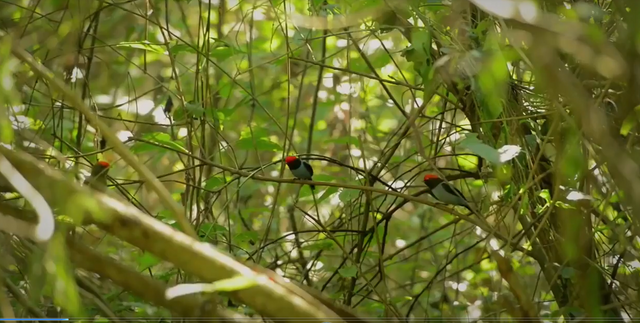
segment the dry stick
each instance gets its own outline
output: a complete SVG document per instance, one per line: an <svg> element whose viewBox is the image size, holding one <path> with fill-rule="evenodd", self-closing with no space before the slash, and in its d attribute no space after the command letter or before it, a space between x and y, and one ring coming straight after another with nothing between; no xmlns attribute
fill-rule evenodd
<svg viewBox="0 0 640 323"><path fill-rule="evenodd" d="M178 223L183 231L192 237L197 238L197 234L186 217L183 208L173 199L168 191L148 168L144 164L140 163L136 157L120 140L109 127L98 118L96 114L91 111L78 96L77 94L69 90L62 82L55 78L53 72L38 62L28 53L23 49L13 46L11 49L12 54L20 60L28 65L37 74L45 80L54 89L60 92L70 101L70 105L83 114L91 125L100 130L101 133L113 147L114 151L120 155L124 161L128 164L148 183L150 187L160 198L162 202L174 215L175 219Z"/></svg>

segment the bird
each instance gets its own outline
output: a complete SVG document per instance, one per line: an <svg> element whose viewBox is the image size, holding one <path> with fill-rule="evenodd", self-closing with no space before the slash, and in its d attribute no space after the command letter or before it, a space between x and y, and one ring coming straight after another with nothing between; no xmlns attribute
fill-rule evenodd
<svg viewBox="0 0 640 323"><path fill-rule="evenodd" d="M471 212L475 213L470 207L469 203L460 190L459 190L449 183L445 182L445 181L434 174L426 174L424 177L424 183L431 189L429 194L437 200L444 203L456 206L460 206L464 207Z"/></svg>
<svg viewBox="0 0 640 323"><path fill-rule="evenodd" d="M295 178L300 179L307 180L311 180L314 173L312 168L310 164L294 156L289 156L285 158L285 162L291 172ZM315 190L315 185L309 184L311 190Z"/></svg>
<svg viewBox="0 0 640 323"><path fill-rule="evenodd" d="M99 161L91 167L91 174L84 182L85 185L88 185L95 190L102 192L105 192L107 189L107 175L110 164L105 161Z"/></svg>

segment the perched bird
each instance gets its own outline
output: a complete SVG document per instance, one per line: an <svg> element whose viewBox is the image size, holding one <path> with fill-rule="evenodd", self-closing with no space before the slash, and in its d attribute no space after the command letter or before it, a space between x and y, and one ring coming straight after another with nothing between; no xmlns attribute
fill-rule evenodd
<svg viewBox="0 0 640 323"><path fill-rule="evenodd" d="M437 200L444 203L456 206L461 206L465 208L473 213L475 213L471 208L467 200L464 196L459 190L436 175L432 174L426 174L424 177L424 182L431 190L429 193Z"/></svg>
<svg viewBox="0 0 640 323"><path fill-rule="evenodd" d="M285 162L295 178L300 179L307 180L311 180L314 173L312 168L310 164L294 156L289 156L285 158ZM311 191L315 189L315 185L310 184Z"/></svg>
<svg viewBox="0 0 640 323"><path fill-rule="evenodd" d="M101 192L105 192L107 189L107 177L108 169L111 165L105 161L99 161L94 165L93 165L91 170L91 174L84 182L85 185L88 185L94 189Z"/></svg>

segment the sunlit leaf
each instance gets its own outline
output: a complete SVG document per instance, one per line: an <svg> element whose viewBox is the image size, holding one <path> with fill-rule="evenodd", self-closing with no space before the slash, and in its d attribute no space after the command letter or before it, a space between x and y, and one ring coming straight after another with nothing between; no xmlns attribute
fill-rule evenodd
<svg viewBox="0 0 640 323"><path fill-rule="evenodd" d="M180 43L182 44L177 44L172 46L169 51L170 51L171 54L174 54L183 53L183 52L196 54L197 52L193 47L186 44L184 44Z"/></svg>
<svg viewBox="0 0 640 323"><path fill-rule="evenodd" d="M166 133L154 132L155 133L150 133L143 135L143 139L163 145L174 149L181 152L188 152L182 145L175 141L171 139L170 135Z"/></svg>
<svg viewBox="0 0 640 323"><path fill-rule="evenodd" d="M500 153L494 148L483 143L477 138L477 134L473 133L467 133L465 138L459 144L459 146L467 149L494 164L500 164Z"/></svg>
<svg viewBox="0 0 640 323"><path fill-rule="evenodd" d="M518 146L514 145L505 145L498 149L499 157L499 162L504 163L514 158L520 153L522 149Z"/></svg>
<svg viewBox="0 0 640 323"><path fill-rule="evenodd" d="M138 270L141 271L145 270L156 265L160 263L161 260L154 255L148 252L145 252L142 256L137 259L138 266Z"/></svg>
<svg viewBox="0 0 640 323"><path fill-rule="evenodd" d="M346 204L347 203L351 202L351 201L359 196L360 192L359 190L351 189L345 189L340 193L339 197L340 201L341 201Z"/></svg>
<svg viewBox="0 0 640 323"><path fill-rule="evenodd" d="M222 280L209 284L181 284L168 288L165 292L165 298L168 300L181 296L197 293L210 293L223 291L228 292L246 289L254 286L257 284L257 280L253 277L241 276L237 276L232 278Z"/></svg>
<svg viewBox="0 0 640 323"><path fill-rule="evenodd" d="M339 269L339 274L343 277L348 278L355 277L357 274L357 267L353 266L350 266L346 267Z"/></svg>
<svg viewBox="0 0 640 323"><path fill-rule="evenodd" d="M164 54L167 48L163 45L153 44L147 41L138 41L136 42L122 42L116 45L116 47L133 48L138 49L142 49L146 51L155 52L155 53Z"/></svg>
<svg viewBox="0 0 640 323"><path fill-rule="evenodd" d="M241 242L256 241L258 238L258 233L254 231L246 231L239 234L234 237L234 241Z"/></svg>
<svg viewBox="0 0 640 323"><path fill-rule="evenodd" d="M201 238L209 238L210 235L222 235L227 233L228 229L224 226L220 225L216 223L205 223L200 226L199 230Z"/></svg>
<svg viewBox="0 0 640 323"><path fill-rule="evenodd" d="M319 199L318 197L317 203L319 204L334 194L336 194L339 190L339 188L335 187L328 187L323 193L321 197Z"/></svg>
<svg viewBox="0 0 640 323"><path fill-rule="evenodd" d="M640 117L640 106L636 106L632 112L624 119L620 129L620 134L623 136L627 136L632 129L636 126Z"/></svg>
<svg viewBox="0 0 640 323"><path fill-rule="evenodd" d="M239 149L249 150L268 151L279 151L283 148L278 144L273 142L266 138L253 139L251 138L244 138L236 141L236 147Z"/></svg>

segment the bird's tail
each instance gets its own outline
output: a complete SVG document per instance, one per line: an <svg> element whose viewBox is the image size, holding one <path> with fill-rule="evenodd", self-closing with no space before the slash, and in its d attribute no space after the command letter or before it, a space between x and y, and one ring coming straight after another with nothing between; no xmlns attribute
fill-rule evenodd
<svg viewBox="0 0 640 323"><path fill-rule="evenodd" d="M309 184L309 185L311 189L311 190L315 190L315 185L311 184Z"/></svg>

